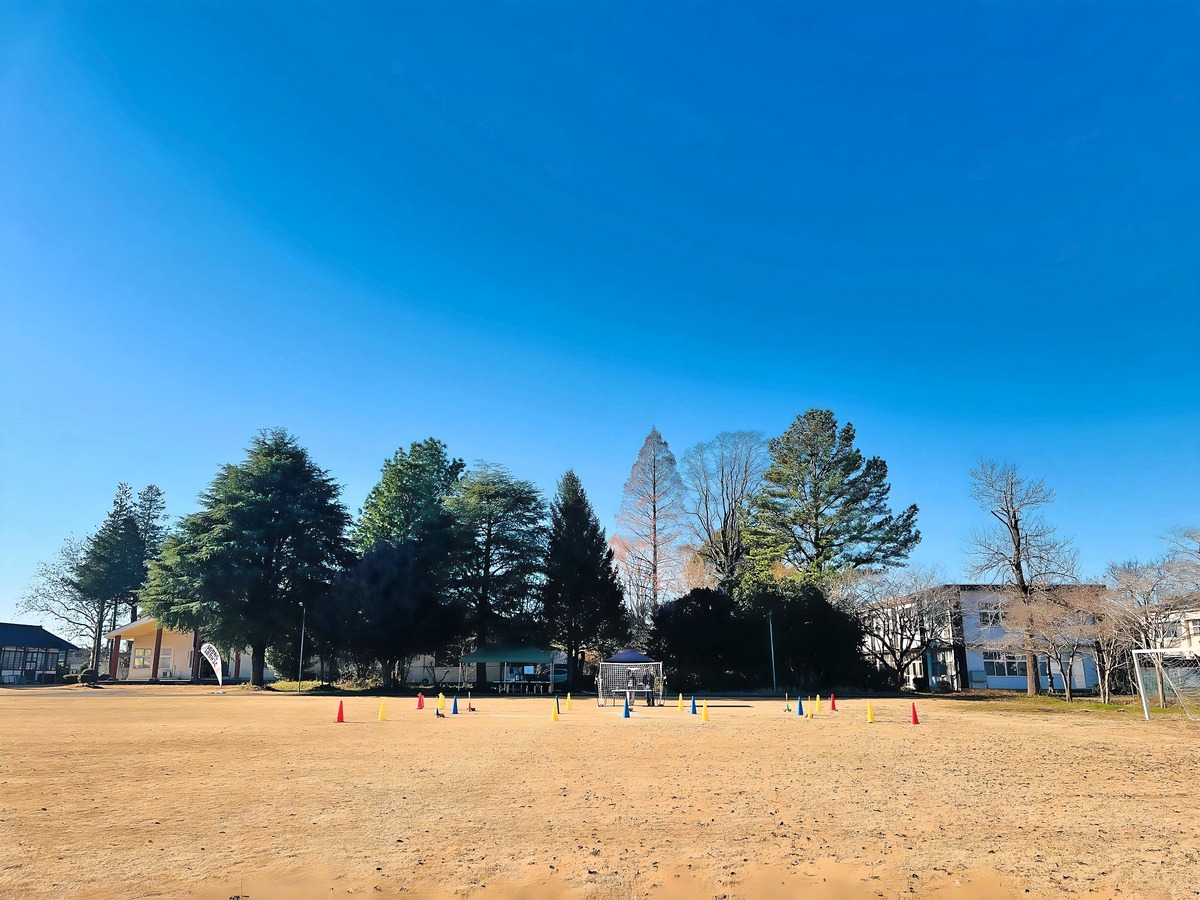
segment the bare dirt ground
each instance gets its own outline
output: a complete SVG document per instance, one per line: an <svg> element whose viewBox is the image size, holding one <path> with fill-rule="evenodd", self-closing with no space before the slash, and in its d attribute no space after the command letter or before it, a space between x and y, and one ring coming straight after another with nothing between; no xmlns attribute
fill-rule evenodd
<svg viewBox="0 0 1200 900"><path fill-rule="evenodd" d="M633 719L581 697L553 723L549 699L476 699L477 712L439 719L409 698L389 698L386 722L377 721L379 698L346 697L346 724L334 724L338 699L193 687L115 686L96 691L75 687L0 689L0 896L7 898L333 898L347 896L522 898L889 897L995 898L1079 895L1138 898L1200 897L1200 725L1177 715L1146 722L1133 712L1039 712L1035 706L943 699L917 700L922 724L910 725L908 700L875 700L876 724L866 724L864 701L844 698L812 721L783 713L783 701L713 701L708 722L674 708L636 709Z"/></svg>

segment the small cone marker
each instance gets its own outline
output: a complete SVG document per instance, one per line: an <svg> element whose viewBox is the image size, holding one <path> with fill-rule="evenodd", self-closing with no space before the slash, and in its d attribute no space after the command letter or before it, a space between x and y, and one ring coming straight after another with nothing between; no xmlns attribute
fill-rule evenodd
<svg viewBox="0 0 1200 900"><path fill-rule="evenodd" d="M458 702L457 695L454 695L452 702L451 715L459 715L458 706Z"/></svg>
<svg viewBox="0 0 1200 900"><path fill-rule="evenodd" d="M571 711L571 706L572 702L571 698L571 694L569 691L566 696L566 711Z"/></svg>
<svg viewBox="0 0 1200 900"><path fill-rule="evenodd" d="M624 702L624 707L623 718L630 718L631 716L628 698L627 695Z"/></svg>
<svg viewBox="0 0 1200 900"><path fill-rule="evenodd" d="M336 719L334 723L344 723L344 718L343 701L339 701L339 705Z"/></svg>
<svg viewBox="0 0 1200 900"><path fill-rule="evenodd" d="M789 695L785 691L785 706L784 713L790 713L791 711L789 699Z"/></svg>
<svg viewBox="0 0 1200 900"><path fill-rule="evenodd" d="M678 711L683 712L684 710L684 702L682 693L680 693L678 699Z"/></svg>
<svg viewBox="0 0 1200 900"><path fill-rule="evenodd" d="M915 725L919 724L919 720L915 706L915 701L911 708L911 724Z"/></svg>
<svg viewBox="0 0 1200 900"><path fill-rule="evenodd" d="M821 699L819 694L817 694L815 700L815 706L813 712L814 716L820 713L820 707Z"/></svg>
<svg viewBox="0 0 1200 900"><path fill-rule="evenodd" d="M475 710L472 703L471 692L468 692L468 712L474 712Z"/></svg>
<svg viewBox="0 0 1200 900"><path fill-rule="evenodd" d="M419 710L424 709L425 703L423 693L419 692L418 695L416 708Z"/></svg>
<svg viewBox="0 0 1200 900"><path fill-rule="evenodd" d="M836 699L835 695L831 692L830 699L830 712L837 712Z"/></svg>
<svg viewBox="0 0 1200 900"><path fill-rule="evenodd" d="M694 715L697 714L697 709L694 696L691 699L691 703L690 714Z"/></svg>
<svg viewBox="0 0 1200 900"><path fill-rule="evenodd" d="M867 700L867 723L875 723L875 717L872 704L870 700Z"/></svg>
<svg viewBox="0 0 1200 900"><path fill-rule="evenodd" d="M805 715L802 699L798 696L797 701L796 713L798 717L804 717Z"/></svg>
<svg viewBox="0 0 1200 900"><path fill-rule="evenodd" d="M378 715L378 722L386 721L387 717L386 712L386 700L382 698Z"/></svg>
<svg viewBox="0 0 1200 900"><path fill-rule="evenodd" d="M437 709L440 711L445 709L445 699L444 694L439 692L437 700Z"/></svg>
<svg viewBox="0 0 1200 900"><path fill-rule="evenodd" d="M559 710L557 697L555 697L555 700L551 715L551 721L559 722Z"/></svg>
<svg viewBox="0 0 1200 900"><path fill-rule="evenodd" d="M706 698L703 702L702 719L703 722L709 722L709 715Z"/></svg>

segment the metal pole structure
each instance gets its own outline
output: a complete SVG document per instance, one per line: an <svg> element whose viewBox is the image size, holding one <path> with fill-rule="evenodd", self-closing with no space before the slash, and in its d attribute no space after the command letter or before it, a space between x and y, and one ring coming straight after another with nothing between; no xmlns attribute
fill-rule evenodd
<svg viewBox="0 0 1200 900"><path fill-rule="evenodd" d="M773 692L777 692L775 657L773 634L773 621L772 614L770 611L768 615L771 654L772 674Z"/></svg>
<svg viewBox="0 0 1200 900"><path fill-rule="evenodd" d="M302 629L300 645L300 654L297 684L297 694L301 693L301 683L302 677L304 656L303 656L305 632L306 613L306 609L303 602L298 602L302 609Z"/></svg>

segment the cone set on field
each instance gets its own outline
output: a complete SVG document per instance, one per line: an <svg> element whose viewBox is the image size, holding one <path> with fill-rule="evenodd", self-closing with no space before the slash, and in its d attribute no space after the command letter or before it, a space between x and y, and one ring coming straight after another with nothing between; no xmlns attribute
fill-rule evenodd
<svg viewBox="0 0 1200 900"><path fill-rule="evenodd" d="M557 696L555 696L551 714L551 721L557 722L560 718L558 700Z"/></svg>
<svg viewBox="0 0 1200 900"><path fill-rule="evenodd" d="M630 708L629 704L628 695L626 695L624 702L623 718L630 718L631 716Z"/></svg>
<svg viewBox="0 0 1200 900"><path fill-rule="evenodd" d="M805 717L805 712L802 700L798 695L797 702L796 713L798 717Z"/></svg>
<svg viewBox="0 0 1200 900"><path fill-rule="evenodd" d="M339 704L336 718L334 723L344 723L344 711L343 702L339 700Z"/></svg>
<svg viewBox="0 0 1200 900"><path fill-rule="evenodd" d="M380 707L378 715L378 721L382 722L386 721L387 717L386 710L386 699L381 699Z"/></svg>
<svg viewBox="0 0 1200 900"><path fill-rule="evenodd" d="M566 696L566 711L570 713L572 706L572 701L571 694L569 691Z"/></svg>
<svg viewBox="0 0 1200 900"><path fill-rule="evenodd" d="M785 692L785 702L784 713L790 713L791 711L789 697L788 693Z"/></svg>
<svg viewBox="0 0 1200 900"><path fill-rule="evenodd" d="M706 698L703 702L702 715L702 722L709 722L709 715L707 703Z"/></svg>
<svg viewBox="0 0 1200 900"><path fill-rule="evenodd" d="M875 723L875 717L873 709L872 703L868 698L866 705L866 719L868 723Z"/></svg>
<svg viewBox="0 0 1200 900"><path fill-rule="evenodd" d="M913 702L911 708L911 724L915 725L919 724L918 714L915 706L915 702Z"/></svg>
<svg viewBox="0 0 1200 900"><path fill-rule="evenodd" d="M831 692L830 697L830 712L837 712L836 699L835 695Z"/></svg>
<svg viewBox="0 0 1200 900"><path fill-rule="evenodd" d="M453 698L452 702L451 715L459 715L458 704L458 699L456 693Z"/></svg>
<svg viewBox="0 0 1200 900"><path fill-rule="evenodd" d="M416 709L420 710L424 709L425 703L424 697L422 692L418 692L417 702Z"/></svg>
<svg viewBox="0 0 1200 900"><path fill-rule="evenodd" d="M682 693L678 694L678 708L679 713L684 711L684 701Z"/></svg>
<svg viewBox="0 0 1200 900"><path fill-rule="evenodd" d="M692 696L691 701L691 705L690 714L694 715L697 714L697 710L696 703L694 696Z"/></svg>

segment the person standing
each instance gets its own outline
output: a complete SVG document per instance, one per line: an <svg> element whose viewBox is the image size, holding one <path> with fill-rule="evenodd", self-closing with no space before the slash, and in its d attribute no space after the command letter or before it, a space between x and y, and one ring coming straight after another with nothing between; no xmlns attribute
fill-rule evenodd
<svg viewBox="0 0 1200 900"><path fill-rule="evenodd" d="M653 672L649 666L644 668L643 679L647 694L647 706L655 706L654 699L655 677Z"/></svg>

